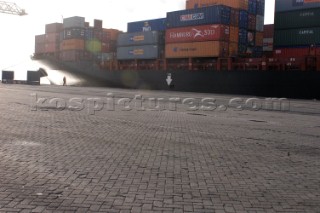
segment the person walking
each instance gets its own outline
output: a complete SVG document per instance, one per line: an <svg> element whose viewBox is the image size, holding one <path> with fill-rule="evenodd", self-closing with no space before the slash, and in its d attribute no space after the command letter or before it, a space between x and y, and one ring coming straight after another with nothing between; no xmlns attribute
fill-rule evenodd
<svg viewBox="0 0 320 213"><path fill-rule="evenodd" d="M63 86L66 86L66 77L64 75L63 80Z"/></svg>

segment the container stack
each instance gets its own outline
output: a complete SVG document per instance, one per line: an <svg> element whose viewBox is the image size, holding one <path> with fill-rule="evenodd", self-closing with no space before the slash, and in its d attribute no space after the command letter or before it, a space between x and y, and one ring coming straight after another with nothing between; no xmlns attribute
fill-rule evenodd
<svg viewBox="0 0 320 213"><path fill-rule="evenodd" d="M117 59L121 61L122 60L153 60L162 58L164 45L164 30L166 29L165 18L149 20L128 23L127 33L123 33L118 36L117 47Z"/></svg>
<svg viewBox="0 0 320 213"><path fill-rule="evenodd" d="M45 34L41 35L37 35L35 38L35 53L38 54L45 54L54 56L58 56L57 55L60 49L60 45L59 34L61 32L62 28L62 24L60 23L54 23L50 24L45 25Z"/></svg>
<svg viewBox="0 0 320 213"><path fill-rule="evenodd" d="M320 21L319 23L320 15L320 0L276 0L275 9L275 20L274 24L275 30L274 41L275 49L274 54L278 57L300 57L320 55L320 52L318 47L320 44Z"/></svg>
<svg viewBox="0 0 320 213"><path fill-rule="evenodd" d="M273 56L273 52L274 34L274 24L264 25L263 42L263 49L264 55L269 56L267 57L271 57Z"/></svg>
<svg viewBox="0 0 320 213"><path fill-rule="evenodd" d="M168 16L172 17L168 24L168 28L172 28L174 26L170 26L170 22L181 22L174 27L186 26L188 23L191 28L196 26L206 24L200 20L206 20L212 24L222 24L229 28L229 36L226 40L225 35L219 41L228 43L224 47L228 46L227 51L220 52L220 54L214 54L210 57L240 56L255 57L261 57L262 53L263 39L264 15L264 0L186 0L186 6L187 10L168 13ZM219 23L219 17L210 17L214 10L218 8L223 8L224 14L220 13L220 16L224 16L224 21ZM198 21L191 20L195 14L199 14L204 17L198 17ZM180 16L189 17L190 20L180 20Z"/></svg>

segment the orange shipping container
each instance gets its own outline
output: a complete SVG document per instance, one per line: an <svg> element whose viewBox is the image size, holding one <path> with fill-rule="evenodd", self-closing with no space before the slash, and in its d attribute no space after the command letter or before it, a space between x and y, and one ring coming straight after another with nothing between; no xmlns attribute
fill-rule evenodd
<svg viewBox="0 0 320 213"><path fill-rule="evenodd" d="M106 37L108 41L110 40L114 41L118 39L118 35L122 32L116 29L103 29L103 34L105 35L102 35Z"/></svg>
<svg viewBox="0 0 320 213"><path fill-rule="evenodd" d="M60 47L61 50L84 50L85 46L85 41L81 39L70 39L66 40L63 40Z"/></svg>
<svg viewBox="0 0 320 213"><path fill-rule="evenodd" d="M60 38L60 33L49 33L45 34L45 42L58 42Z"/></svg>
<svg viewBox="0 0 320 213"><path fill-rule="evenodd" d="M230 42L238 43L239 41L239 29L238 27L234 27L230 26Z"/></svg>
<svg viewBox="0 0 320 213"><path fill-rule="evenodd" d="M238 48L239 44L234 42L230 42L229 45L229 56L237 56L238 54Z"/></svg>
<svg viewBox="0 0 320 213"><path fill-rule="evenodd" d="M216 5L224 5L237 9L248 10L248 0L187 0L186 3L186 9L192 9L196 8L205 7Z"/></svg>
<svg viewBox="0 0 320 213"><path fill-rule="evenodd" d="M255 39L255 45L261 47L263 46L263 32L256 32Z"/></svg>
<svg viewBox="0 0 320 213"><path fill-rule="evenodd" d="M180 43L166 44L165 47L166 58L174 58L205 57L223 57L228 55L228 51L229 51L227 42L215 41L207 41L205 42L200 42L184 43Z"/></svg>

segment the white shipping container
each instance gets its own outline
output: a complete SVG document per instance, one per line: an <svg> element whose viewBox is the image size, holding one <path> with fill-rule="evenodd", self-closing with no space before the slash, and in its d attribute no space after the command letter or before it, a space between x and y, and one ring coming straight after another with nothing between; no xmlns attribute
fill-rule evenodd
<svg viewBox="0 0 320 213"><path fill-rule="evenodd" d="M273 38L264 38L263 41L263 51L265 52L269 51L273 51Z"/></svg>

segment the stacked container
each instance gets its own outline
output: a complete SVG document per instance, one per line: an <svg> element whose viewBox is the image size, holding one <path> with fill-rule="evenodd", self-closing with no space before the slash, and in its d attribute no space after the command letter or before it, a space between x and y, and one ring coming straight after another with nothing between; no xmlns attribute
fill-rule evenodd
<svg viewBox="0 0 320 213"><path fill-rule="evenodd" d="M62 28L62 24L60 23L53 23L51 24L47 24L45 27L45 34L36 36L35 39L35 53L38 54L43 54L45 53L53 56L58 54L60 48L59 45L59 34Z"/></svg>
<svg viewBox="0 0 320 213"><path fill-rule="evenodd" d="M320 24L319 20L320 16L320 0L293 0L276 0L275 17L274 27L275 27L274 43L275 47L275 55L283 57L296 57L300 56L303 57L309 55L316 55L317 51L316 50L320 44Z"/></svg>
<svg viewBox="0 0 320 213"><path fill-rule="evenodd" d="M263 52L268 54L269 56L273 51L274 34L274 26L273 24L269 24L264 26L263 41Z"/></svg>
<svg viewBox="0 0 320 213"><path fill-rule="evenodd" d="M128 32L120 34L117 41L117 60L133 60L137 59L142 60L154 60L159 59L163 57L164 41L164 31L166 28L166 19L162 18L160 19L148 20L133 22L128 23Z"/></svg>

